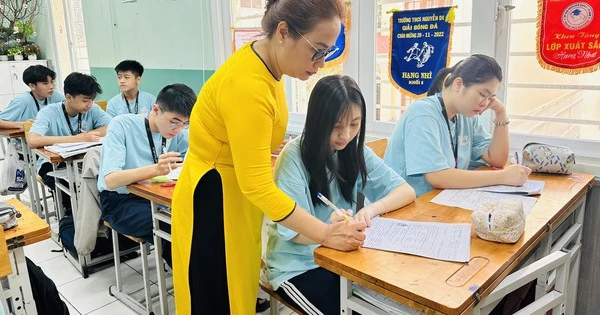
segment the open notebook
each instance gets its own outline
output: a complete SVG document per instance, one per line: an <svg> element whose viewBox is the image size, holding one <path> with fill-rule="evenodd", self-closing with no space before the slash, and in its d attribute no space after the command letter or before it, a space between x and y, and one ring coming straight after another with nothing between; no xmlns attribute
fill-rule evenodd
<svg viewBox="0 0 600 315"><path fill-rule="evenodd" d="M60 155L64 158L66 158L87 152L89 148L97 146L102 145L102 141L98 142L82 142L64 143L60 143L50 146L46 146L45 149L49 151Z"/></svg>

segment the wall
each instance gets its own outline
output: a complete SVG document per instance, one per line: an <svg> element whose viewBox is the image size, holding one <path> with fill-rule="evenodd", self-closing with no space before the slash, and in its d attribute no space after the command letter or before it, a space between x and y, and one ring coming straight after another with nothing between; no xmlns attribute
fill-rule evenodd
<svg viewBox="0 0 600 315"><path fill-rule="evenodd" d="M203 84L214 71L215 66L213 50L211 7L209 0L141 0L124 3L119 0L98 1L94 0L82 0L84 19L91 73L98 79L105 93L97 99L108 99L119 93L114 68L122 59L137 59L145 68L140 89L156 95L161 88L168 84L177 82L186 84L198 92Z"/></svg>

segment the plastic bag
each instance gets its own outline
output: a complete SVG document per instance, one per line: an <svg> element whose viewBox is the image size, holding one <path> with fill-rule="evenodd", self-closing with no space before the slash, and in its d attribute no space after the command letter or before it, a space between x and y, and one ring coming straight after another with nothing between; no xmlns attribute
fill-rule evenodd
<svg viewBox="0 0 600 315"><path fill-rule="evenodd" d="M14 145L9 142L4 161L0 170L0 194L4 195L9 194L21 194L27 187L27 183L25 175L25 162L20 160Z"/></svg>

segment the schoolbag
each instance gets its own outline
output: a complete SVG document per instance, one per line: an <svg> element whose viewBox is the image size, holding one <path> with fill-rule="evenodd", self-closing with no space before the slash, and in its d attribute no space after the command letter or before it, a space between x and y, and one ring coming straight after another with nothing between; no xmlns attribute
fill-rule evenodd
<svg viewBox="0 0 600 315"><path fill-rule="evenodd" d="M77 256L77 251L74 244L75 228L73 216L63 216L59 223L59 238L64 247L74 256ZM107 233L107 237L102 236L98 236L96 240L96 244L93 251L90 253L91 259L104 255L113 253L112 238L112 233ZM119 234L119 249L122 251L138 246L139 244Z"/></svg>
<svg viewBox="0 0 600 315"><path fill-rule="evenodd" d="M31 289L37 312L39 314L69 315L69 311L67 305L61 299L54 282L46 276L42 269L26 257L26 262Z"/></svg>

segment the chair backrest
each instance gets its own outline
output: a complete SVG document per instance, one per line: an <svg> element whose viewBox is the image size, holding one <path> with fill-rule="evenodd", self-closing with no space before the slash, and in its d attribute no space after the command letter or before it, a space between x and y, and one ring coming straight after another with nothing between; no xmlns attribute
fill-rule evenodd
<svg viewBox="0 0 600 315"><path fill-rule="evenodd" d="M106 111L107 103L107 101L96 101L95 103L99 105L103 111Z"/></svg>
<svg viewBox="0 0 600 315"><path fill-rule="evenodd" d="M383 158L387 147L387 143L388 141L385 137L384 138L375 140L367 142L366 141L366 145L370 147L378 157Z"/></svg>
<svg viewBox="0 0 600 315"><path fill-rule="evenodd" d="M31 128L33 124L33 122L29 121L23 123L24 133L26 142L29 142L29 133Z"/></svg>

